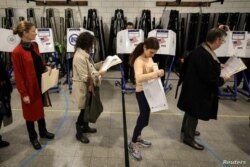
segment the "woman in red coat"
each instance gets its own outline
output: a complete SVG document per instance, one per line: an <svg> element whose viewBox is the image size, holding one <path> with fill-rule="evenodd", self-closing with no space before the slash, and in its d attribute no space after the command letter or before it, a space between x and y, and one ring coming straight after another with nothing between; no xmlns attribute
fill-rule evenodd
<svg viewBox="0 0 250 167"><path fill-rule="evenodd" d="M21 98L24 120L25 118L30 141L35 149L41 149L41 145L37 139L37 134L34 126L34 122L37 121L38 123L39 134L41 138L53 139L55 135L47 131L44 117L43 100L41 90L41 75L46 69L42 61L42 59L38 49L38 45L31 41L35 40L36 35L36 29L34 24L25 21L21 21L13 31L13 34L17 34L21 39L20 44L13 50L12 55L12 59L15 77L16 82L16 86L20 94Z"/></svg>

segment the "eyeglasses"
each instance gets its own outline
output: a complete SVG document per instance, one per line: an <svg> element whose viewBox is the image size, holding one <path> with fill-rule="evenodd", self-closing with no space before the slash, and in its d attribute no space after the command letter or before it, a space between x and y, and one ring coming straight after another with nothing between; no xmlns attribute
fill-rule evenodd
<svg viewBox="0 0 250 167"><path fill-rule="evenodd" d="M221 42L224 43L227 41L224 39L220 39Z"/></svg>

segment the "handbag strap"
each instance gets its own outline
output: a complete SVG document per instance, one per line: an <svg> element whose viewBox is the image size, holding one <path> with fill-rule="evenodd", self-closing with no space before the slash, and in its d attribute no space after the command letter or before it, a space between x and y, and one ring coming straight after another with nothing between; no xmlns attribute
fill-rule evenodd
<svg viewBox="0 0 250 167"><path fill-rule="evenodd" d="M93 96L95 96L95 88L93 79L92 79L89 66L87 64L88 72L89 76L88 77L87 86L89 91L92 92ZM89 62L95 67L93 60L90 55L89 57Z"/></svg>

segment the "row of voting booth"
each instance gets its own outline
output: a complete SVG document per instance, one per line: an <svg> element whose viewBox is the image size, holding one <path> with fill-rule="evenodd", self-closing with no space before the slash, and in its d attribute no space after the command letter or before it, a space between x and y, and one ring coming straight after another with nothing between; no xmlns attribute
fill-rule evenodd
<svg viewBox="0 0 250 167"><path fill-rule="evenodd" d="M217 57L230 57L234 56L238 58L250 59L250 34L246 31L229 31L228 33L227 31L227 36L225 40L225 43L221 45L221 47L214 51L216 52ZM249 81L244 71L243 72L243 83L244 81L246 85L248 85L246 92L238 91L249 98L247 99L250 99L250 92ZM221 97L222 96L231 97L235 100L236 100L238 89L237 91L237 86L234 86L232 90L231 88L231 93L224 93L220 92ZM237 79L235 74L234 79L234 85L237 85Z"/></svg>
<svg viewBox="0 0 250 167"><path fill-rule="evenodd" d="M42 55L47 54L52 54L56 59L57 54L55 51L53 35L52 29L50 28L37 28L36 31L37 35L35 41L38 44L39 50ZM1 39L2 37L2 41L0 44L0 51L2 52L11 53L14 49L20 42L21 38L17 35L13 35L13 31L12 30L0 28L0 34L2 34ZM59 88L60 87L56 86L52 88L52 89L58 92L59 92ZM58 79L58 76L57 77Z"/></svg>
<svg viewBox="0 0 250 167"><path fill-rule="evenodd" d="M241 58L250 58L250 34L246 31L229 31L226 38L225 43L219 48L215 52L218 57L230 57L235 56ZM162 55L171 56L172 60L165 79L164 86L165 90L171 89L172 85L168 83L169 77L173 67L173 64L176 53L176 34L174 31L165 29L154 29L148 33L148 37L155 37L159 40L160 47L157 53L158 55ZM143 30L139 29L125 29L117 33L116 44L116 50L117 54L128 54L132 53L135 47L140 43L144 41L144 34ZM35 40L38 44L39 48L41 54L52 54L56 56L55 46L54 45L53 32L51 28L37 28L37 35ZM0 32L2 35L2 41L4 41L0 43L0 51L5 52L11 52L20 41L20 39L17 35L13 35L12 30L0 28ZM87 30L83 28L67 28L67 43L66 54L69 55L74 53L76 40L79 34L83 32L88 32L94 35L92 31ZM123 68L120 64L121 75L122 79L120 83L122 89L127 90L124 80L123 71L122 73ZM68 80L69 90L71 90L70 71L67 67L67 76ZM247 82L247 85L249 85L247 78L244 78L244 82ZM248 90L248 97L250 97L250 90ZM69 63L67 60L67 65L69 68Z"/></svg>
<svg viewBox="0 0 250 167"><path fill-rule="evenodd" d="M128 29L120 31L117 34L116 44L117 48L117 54L128 54L132 53L136 46L140 43L144 41L144 34L143 30L139 29ZM157 30L158 29L151 31L148 36L151 37L155 37L158 39L160 46L159 50L158 50L157 54L168 55L173 56L173 60L171 64L171 67L166 78L168 79L173 66L174 59L176 47L176 37L175 33L171 30L163 30L161 29ZM94 35L92 31L87 30L83 28L68 28L67 31L67 47L66 52L67 50L68 57L70 57L70 54L74 53L75 49L76 40L79 34L83 32L88 32ZM67 76L68 86L69 90L71 90L70 71L68 67L67 70ZM123 76L123 72L121 72L122 82L120 83L122 88L122 89L126 89L129 90L129 88L126 88ZM171 87L166 81L165 88L168 89ZM67 65L69 68L69 59L67 59ZM120 70L123 71L123 68L120 64Z"/></svg>
<svg viewBox="0 0 250 167"><path fill-rule="evenodd" d="M38 44L40 53L55 53L55 50L53 37L53 33L51 28L37 28L36 31L37 35L35 41ZM15 47L20 43L20 39L18 35L13 35L13 31L12 30L0 28L1 37L2 41L0 44L0 51L5 52L12 52Z"/></svg>
<svg viewBox="0 0 250 167"><path fill-rule="evenodd" d="M168 84L169 77L173 67L174 58L176 54L176 34L172 30L160 29L157 29L153 30L148 33L148 37L155 37L158 39L160 46L159 50L158 50L157 54L160 55L172 56L172 59L170 67L165 79L164 86L165 91L170 89L172 88L171 84ZM124 29L126 30L119 31L117 34L116 42L117 50L117 54L128 54L132 53L136 46L140 43L144 41L144 34L143 30L139 29ZM121 82L119 83L124 91L130 91L134 89L128 88L127 89L123 75L122 68L120 67L122 78Z"/></svg>

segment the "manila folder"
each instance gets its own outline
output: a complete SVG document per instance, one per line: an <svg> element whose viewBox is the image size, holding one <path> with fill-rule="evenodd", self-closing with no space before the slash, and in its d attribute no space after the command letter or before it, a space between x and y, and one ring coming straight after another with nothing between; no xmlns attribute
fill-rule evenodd
<svg viewBox="0 0 250 167"><path fill-rule="evenodd" d="M42 80L41 87L42 93L46 92L46 91L55 86L58 84L59 70L57 69L52 69L50 74L50 71L48 71L42 74Z"/></svg>

